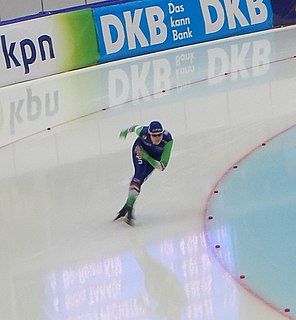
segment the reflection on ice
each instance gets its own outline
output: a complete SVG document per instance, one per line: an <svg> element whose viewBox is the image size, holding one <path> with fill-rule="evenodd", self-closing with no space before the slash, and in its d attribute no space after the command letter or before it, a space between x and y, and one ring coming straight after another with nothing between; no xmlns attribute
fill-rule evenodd
<svg viewBox="0 0 296 320"><path fill-rule="evenodd" d="M129 230L127 235L130 242L130 249L117 255L104 258L99 261L72 268L70 267L56 271L46 278L46 301L47 319L52 320L56 319L67 320L93 320L97 319L108 320L156 319L179 320L214 319L215 309L219 307L220 319L236 320L239 304L239 296L235 293L235 284L220 277L217 268L209 255L203 234L191 233L176 239L171 238L158 242L147 242L138 232Z"/></svg>

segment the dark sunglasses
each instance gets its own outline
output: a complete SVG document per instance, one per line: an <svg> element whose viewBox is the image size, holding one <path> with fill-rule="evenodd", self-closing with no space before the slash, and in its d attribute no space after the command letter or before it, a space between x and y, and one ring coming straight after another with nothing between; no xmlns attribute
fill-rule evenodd
<svg viewBox="0 0 296 320"><path fill-rule="evenodd" d="M157 134L151 134L151 136L155 137L159 137L164 133L161 133Z"/></svg>

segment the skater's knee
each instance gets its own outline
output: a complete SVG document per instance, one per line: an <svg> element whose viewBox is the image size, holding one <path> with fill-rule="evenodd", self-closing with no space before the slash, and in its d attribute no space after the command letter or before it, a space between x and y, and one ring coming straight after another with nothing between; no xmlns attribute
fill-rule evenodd
<svg viewBox="0 0 296 320"><path fill-rule="evenodd" d="M141 188L141 184L139 183L137 183L132 180L130 184L130 190L134 190L138 193L140 193Z"/></svg>

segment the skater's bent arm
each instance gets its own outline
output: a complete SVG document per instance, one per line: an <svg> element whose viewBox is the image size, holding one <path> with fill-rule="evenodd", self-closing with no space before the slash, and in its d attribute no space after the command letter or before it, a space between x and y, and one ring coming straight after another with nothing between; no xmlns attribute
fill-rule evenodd
<svg viewBox="0 0 296 320"><path fill-rule="evenodd" d="M161 157L161 162L164 166L165 168L168 165L170 158L172 148L173 144L173 140L169 141L165 146Z"/></svg>
<svg viewBox="0 0 296 320"><path fill-rule="evenodd" d="M150 163L155 169L158 169L162 171L165 170L166 167L169 161L172 147L173 143L173 141L169 141L165 146L163 151L162 156L160 161L157 160L152 157L146 152L143 153L143 159Z"/></svg>

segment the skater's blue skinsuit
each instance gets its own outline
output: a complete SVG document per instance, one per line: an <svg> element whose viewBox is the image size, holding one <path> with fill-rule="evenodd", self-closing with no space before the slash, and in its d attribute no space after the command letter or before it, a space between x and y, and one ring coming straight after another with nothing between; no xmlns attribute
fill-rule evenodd
<svg viewBox="0 0 296 320"><path fill-rule="evenodd" d="M153 171L154 169L158 169L162 171L165 169L169 162L172 148L173 144L173 140L171 134L166 130L162 133L162 137L161 141L157 144L153 144L150 134L148 132L148 126L133 126L120 132L120 137L125 138L129 132L135 132L138 137L135 141L133 145L132 151L132 155L134 167L134 175L131 181L130 186L128 197L126 203L127 207L133 207L137 197L140 192L142 184ZM138 157L137 153L138 150L142 150L142 156Z"/></svg>

